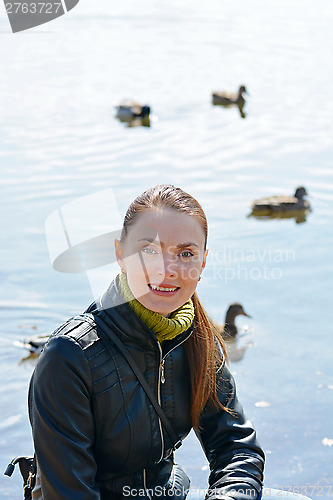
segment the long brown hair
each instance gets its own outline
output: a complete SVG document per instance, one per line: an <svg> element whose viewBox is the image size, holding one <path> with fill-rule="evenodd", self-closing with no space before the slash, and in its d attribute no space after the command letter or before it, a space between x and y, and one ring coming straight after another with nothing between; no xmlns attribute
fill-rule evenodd
<svg viewBox="0 0 333 500"><path fill-rule="evenodd" d="M209 400L217 407L225 409L218 399L217 393L216 370L227 358L224 342L220 334L208 316L195 292L192 297L195 312L193 333L188 339L185 344L190 370L192 393L191 418L193 427L199 428L200 416L204 407ZM207 242L208 228L206 216L200 204L195 198L181 189L172 185L157 185L147 190L136 198L129 207L126 213L121 234L121 242L125 239L128 233L128 228L133 224L140 213L148 209L157 208L171 208L197 218L203 229L205 237L205 251ZM224 357L221 361L221 349Z"/></svg>

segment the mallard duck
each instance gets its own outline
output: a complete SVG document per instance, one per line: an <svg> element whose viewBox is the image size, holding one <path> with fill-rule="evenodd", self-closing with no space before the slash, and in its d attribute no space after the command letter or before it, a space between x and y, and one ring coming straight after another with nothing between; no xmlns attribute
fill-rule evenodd
<svg viewBox="0 0 333 500"><path fill-rule="evenodd" d="M129 121L138 118L146 119L150 117L151 109L148 105L142 105L137 102L130 100L125 100L116 106L117 113L116 117L123 121Z"/></svg>
<svg viewBox="0 0 333 500"><path fill-rule="evenodd" d="M232 303L229 307L226 313L225 321L224 325L215 324L218 330L223 337L223 338L227 340L235 337L238 332L237 328L235 324L235 320L237 316L242 315L251 318L251 316L244 311L243 306L239 303Z"/></svg>
<svg viewBox="0 0 333 500"><path fill-rule="evenodd" d="M294 196L282 195L267 197L253 201L251 208L252 208L252 215L270 216L272 214L280 212L294 212L300 210L310 210L310 205L308 201L303 198L307 195L307 190L303 187L298 187L295 191Z"/></svg>
<svg viewBox="0 0 333 500"><path fill-rule="evenodd" d="M239 87L238 93L230 93L222 91L217 91L212 93L212 100L214 105L219 105L228 106L236 104L240 107L240 106L244 105L245 101L245 100L242 94L247 93L246 89L244 85L243 85Z"/></svg>

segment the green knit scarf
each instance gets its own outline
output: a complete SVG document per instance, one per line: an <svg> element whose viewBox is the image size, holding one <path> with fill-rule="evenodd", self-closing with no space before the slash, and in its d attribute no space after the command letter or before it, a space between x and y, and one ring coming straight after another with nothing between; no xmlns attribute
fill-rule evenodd
<svg viewBox="0 0 333 500"><path fill-rule="evenodd" d="M194 318L194 308L191 297L186 303L176 310L171 313L169 317L165 317L156 312L151 311L141 304L133 295L128 284L126 274L121 272L118 276L118 284L120 293L125 301L126 301L139 318L154 332L161 345L163 341L172 339L186 330L191 326Z"/></svg>

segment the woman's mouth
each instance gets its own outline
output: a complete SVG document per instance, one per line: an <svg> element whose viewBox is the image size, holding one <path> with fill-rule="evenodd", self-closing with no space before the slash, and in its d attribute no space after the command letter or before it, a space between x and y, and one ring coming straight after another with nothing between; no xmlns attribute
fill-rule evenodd
<svg viewBox="0 0 333 500"><path fill-rule="evenodd" d="M177 291L181 288L169 285L162 285L164 286L158 285L148 284L148 286L153 293L162 296L171 296L177 293Z"/></svg>

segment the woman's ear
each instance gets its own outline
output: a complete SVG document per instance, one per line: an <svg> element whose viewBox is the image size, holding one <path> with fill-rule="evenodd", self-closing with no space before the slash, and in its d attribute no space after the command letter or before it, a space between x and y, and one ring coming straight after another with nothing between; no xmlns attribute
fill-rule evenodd
<svg viewBox="0 0 333 500"><path fill-rule="evenodd" d="M204 255L201 268L201 272L203 271L206 265L207 256L209 251L209 249L206 249L204 253Z"/></svg>
<svg viewBox="0 0 333 500"><path fill-rule="evenodd" d="M123 249L121 243L119 239L115 239L115 249L116 259L121 269L121 270L125 270L125 266L123 256Z"/></svg>

